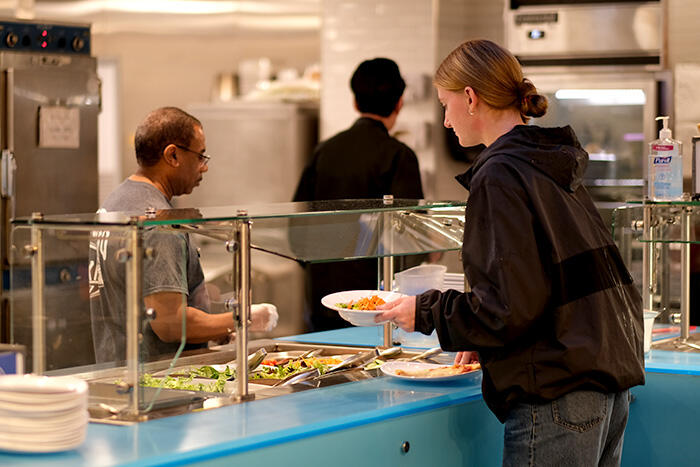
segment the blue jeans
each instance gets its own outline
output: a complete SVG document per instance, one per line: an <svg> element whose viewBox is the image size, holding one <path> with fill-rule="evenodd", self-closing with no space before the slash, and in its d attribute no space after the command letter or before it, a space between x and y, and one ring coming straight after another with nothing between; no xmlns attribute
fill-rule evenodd
<svg viewBox="0 0 700 467"><path fill-rule="evenodd" d="M621 458L624 432L628 418L630 391L626 390L621 392L607 394L591 391L575 391L549 403L520 403L511 410L505 423L503 466L513 467L530 466L619 466Z"/></svg>

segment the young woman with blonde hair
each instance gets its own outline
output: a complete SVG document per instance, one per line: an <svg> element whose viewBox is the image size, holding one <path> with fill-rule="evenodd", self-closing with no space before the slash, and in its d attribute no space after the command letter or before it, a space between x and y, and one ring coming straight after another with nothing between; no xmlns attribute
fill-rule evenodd
<svg viewBox="0 0 700 467"><path fill-rule="evenodd" d="M472 289L469 293L431 291L387 304L377 320L391 320L405 330L429 333L436 329L443 350L458 351L456 363L469 361L477 353L483 369L482 391L485 402L505 426L503 465L619 465L629 406L629 387L644 383L641 298L582 181L588 158L570 127L544 128L527 124L529 118L545 115L547 100L524 75L515 57L492 41L476 40L462 43L440 64L433 81L445 112L444 125L454 131L462 146L486 145L470 169L456 178L469 191L462 254L465 275Z"/></svg>

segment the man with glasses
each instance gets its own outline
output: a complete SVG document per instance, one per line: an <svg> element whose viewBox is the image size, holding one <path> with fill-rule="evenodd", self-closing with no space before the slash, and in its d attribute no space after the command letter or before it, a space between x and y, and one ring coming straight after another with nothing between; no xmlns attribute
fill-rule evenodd
<svg viewBox="0 0 700 467"><path fill-rule="evenodd" d="M186 341L189 347L200 347L210 340L228 338L234 325L231 313L208 314L210 303L197 251L188 234L152 231L144 234L144 248L154 246L155 256L143 262L143 280L142 284L145 308L155 309L155 317L144 330L143 346L150 357L172 353L178 349L182 336L182 313L186 321ZM188 194L202 181L203 175L208 169L209 156L205 154L205 136L201 122L191 115L176 107L164 107L151 112L137 128L134 141L138 170L130 176L109 195L100 209L104 211L126 211L143 213L151 209L160 210L172 208L172 197ZM124 264L114 260L115 251L125 246L125 238L109 238L109 232L95 232L90 247L90 294L93 337L97 362L115 361L124 358L125 340L125 311ZM276 325L277 313L273 304L253 305L252 330L270 330Z"/></svg>

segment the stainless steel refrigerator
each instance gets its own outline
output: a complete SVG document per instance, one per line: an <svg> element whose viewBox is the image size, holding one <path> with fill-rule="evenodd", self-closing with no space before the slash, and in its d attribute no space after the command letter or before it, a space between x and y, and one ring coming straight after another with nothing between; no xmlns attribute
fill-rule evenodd
<svg viewBox="0 0 700 467"><path fill-rule="evenodd" d="M90 29L88 25L60 24L0 20L0 131L2 196L0 206L0 253L2 265L2 312L0 316L0 342L18 341L26 331L24 314L30 306L23 297L22 290L29 289L29 261L11 252L11 219L31 215L36 212L46 214L92 212L98 208L97 120L100 109L100 83L96 71L96 59L90 56ZM79 279L81 265L69 258L74 252L50 252L49 265L55 259L56 269L47 268L47 288L57 289ZM12 269L13 290L17 291L10 316L10 269ZM86 329L75 329L75 334L90 330L88 320Z"/></svg>

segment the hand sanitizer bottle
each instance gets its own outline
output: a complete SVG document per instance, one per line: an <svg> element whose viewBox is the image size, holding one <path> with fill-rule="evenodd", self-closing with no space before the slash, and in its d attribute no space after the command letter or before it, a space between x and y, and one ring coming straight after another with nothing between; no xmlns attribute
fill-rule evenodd
<svg viewBox="0 0 700 467"><path fill-rule="evenodd" d="M648 190L649 199L657 201L669 201L681 199L683 182L682 171L682 142L672 139L672 133L668 126L669 116L660 116L655 119L663 121L663 127L659 133L659 138L649 143Z"/></svg>

